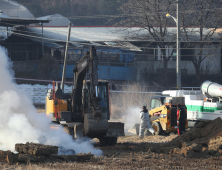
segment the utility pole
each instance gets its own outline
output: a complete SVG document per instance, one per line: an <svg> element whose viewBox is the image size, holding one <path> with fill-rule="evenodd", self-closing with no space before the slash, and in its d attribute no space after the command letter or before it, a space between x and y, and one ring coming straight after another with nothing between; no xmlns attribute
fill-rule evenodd
<svg viewBox="0 0 222 170"><path fill-rule="evenodd" d="M43 34L43 21L42 24L42 56L43 58L45 53L44 50L45 52L44 47Z"/></svg>
<svg viewBox="0 0 222 170"><path fill-rule="evenodd" d="M42 59L44 56L44 47L43 34L43 23L41 23L42 29Z"/></svg>
<svg viewBox="0 0 222 170"><path fill-rule="evenodd" d="M66 47L65 51L64 64L62 78L61 87L63 94L64 92L64 85L66 77L66 70L67 62L68 48L69 43L70 39L71 27L71 21L69 24L69 27L67 39Z"/></svg>
<svg viewBox="0 0 222 170"><path fill-rule="evenodd" d="M179 12L180 8L180 4L179 0L177 2L177 56L176 65L177 69L176 67L177 79L177 89L180 90L181 90L181 71L180 64L181 60L180 47L180 16Z"/></svg>

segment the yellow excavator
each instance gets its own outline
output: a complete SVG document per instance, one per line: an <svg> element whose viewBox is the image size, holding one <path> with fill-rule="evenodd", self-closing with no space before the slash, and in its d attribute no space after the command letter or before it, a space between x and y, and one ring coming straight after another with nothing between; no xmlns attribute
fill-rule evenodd
<svg viewBox="0 0 222 170"><path fill-rule="evenodd" d="M71 93L64 93L64 82L65 78L63 73L61 87L59 83L53 83L53 88L48 91L46 99L46 114L51 116L53 122L63 126L65 131L69 134L74 138L86 136L92 138L98 138L101 145L115 145L117 141L117 136L124 136L124 123L118 122L109 122L111 110L110 107L110 99L109 86L108 81L104 80L98 80L98 58L96 55L96 51L95 47L91 47L90 51L77 62L73 70L73 83L74 87ZM64 61L64 66L66 69L66 61Z"/></svg>

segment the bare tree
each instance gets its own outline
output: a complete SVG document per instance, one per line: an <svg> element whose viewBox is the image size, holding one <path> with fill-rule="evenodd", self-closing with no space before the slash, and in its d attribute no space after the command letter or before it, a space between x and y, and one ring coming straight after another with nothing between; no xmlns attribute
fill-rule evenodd
<svg viewBox="0 0 222 170"><path fill-rule="evenodd" d="M215 32L219 26L221 18L221 8L222 0L181 0L182 5L180 10L181 14L182 31L184 35L186 43L186 48L191 48L195 49L193 58L191 60L194 65L196 72L196 78L199 86L201 82L200 75L201 77L201 65L204 60L207 59L210 61L215 57L214 53L217 49L218 43L219 42L215 43L217 38ZM206 49L210 47L210 51Z"/></svg>
<svg viewBox="0 0 222 170"><path fill-rule="evenodd" d="M130 0L121 6L120 11L128 17L122 19L121 24L128 27L129 28L133 26L139 26L141 30L143 30L147 31L147 35L141 37L141 40L145 40L148 41L152 40L160 49L161 53L161 55L164 65L164 77L165 81L164 85L167 86L167 68L168 62L172 56L173 50L172 51L171 55L166 56L166 52L168 45L175 47L175 43L169 43L169 38L168 40L166 39L167 31L167 26L169 26L169 22L171 22L166 18L165 14L171 10L172 10L175 5L171 5L173 1L174 0Z"/></svg>

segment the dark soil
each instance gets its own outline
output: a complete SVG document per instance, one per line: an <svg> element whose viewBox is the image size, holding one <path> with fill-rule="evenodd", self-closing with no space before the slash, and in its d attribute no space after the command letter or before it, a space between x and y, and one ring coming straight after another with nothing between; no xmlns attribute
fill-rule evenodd
<svg viewBox="0 0 222 170"><path fill-rule="evenodd" d="M64 155L44 155L45 157L44 161L35 162L33 161L25 162L10 163L11 155L13 154L9 151L5 152L0 152L0 160L3 160L0 169L47 169L120 169L208 169L222 169L222 143L221 145L222 137L222 122L220 118L213 121L205 122L200 123L194 128L184 133L183 135L179 136L172 134L168 136L147 136L141 139L137 136L131 136L119 137L116 146L111 146L101 147L98 140L95 138L95 147L103 150L103 156L97 157L90 154Z"/></svg>

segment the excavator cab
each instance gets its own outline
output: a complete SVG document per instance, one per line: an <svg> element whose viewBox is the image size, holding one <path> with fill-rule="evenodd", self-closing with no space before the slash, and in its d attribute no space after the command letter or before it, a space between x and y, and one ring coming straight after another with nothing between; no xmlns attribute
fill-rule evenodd
<svg viewBox="0 0 222 170"><path fill-rule="evenodd" d="M110 118L110 103L109 88L108 81L103 80L99 80L98 83L97 89L98 97L100 98L99 103L101 108L101 112L104 114L105 112L109 121ZM88 110L89 108L88 103L89 99L90 83L89 81L83 82L82 97L83 95L82 101L84 112Z"/></svg>

